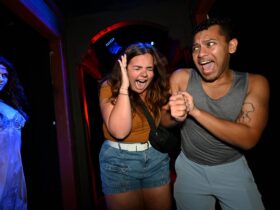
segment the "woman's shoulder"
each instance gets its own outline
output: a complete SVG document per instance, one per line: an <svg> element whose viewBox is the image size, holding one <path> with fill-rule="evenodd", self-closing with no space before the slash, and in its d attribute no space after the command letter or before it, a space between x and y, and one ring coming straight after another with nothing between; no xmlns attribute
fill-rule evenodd
<svg viewBox="0 0 280 210"><path fill-rule="evenodd" d="M111 89L111 85L109 80L107 80L103 81L100 85L100 89Z"/></svg>
<svg viewBox="0 0 280 210"><path fill-rule="evenodd" d="M102 80L101 87L105 87L109 85L109 80L104 80L103 82Z"/></svg>
<svg viewBox="0 0 280 210"><path fill-rule="evenodd" d="M107 80L103 82L100 87L100 97L101 99L110 98L112 96L112 92L110 82Z"/></svg>

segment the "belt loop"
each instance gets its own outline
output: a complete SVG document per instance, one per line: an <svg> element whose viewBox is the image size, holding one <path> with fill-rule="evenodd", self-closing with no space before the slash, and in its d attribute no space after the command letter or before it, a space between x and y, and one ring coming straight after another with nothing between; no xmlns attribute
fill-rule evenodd
<svg viewBox="0 0 280 210"><path fill-rule="evenodd" d="M118 142L118 146L121 151L121 149L120 142Z"/></svg>

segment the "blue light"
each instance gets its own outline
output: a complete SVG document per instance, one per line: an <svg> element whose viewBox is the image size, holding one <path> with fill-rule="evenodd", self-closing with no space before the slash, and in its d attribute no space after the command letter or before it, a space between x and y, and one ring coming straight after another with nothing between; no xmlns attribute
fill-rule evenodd
<svg viewBox="0 0 280 210"><path fill-rule="evenodd" d="M114 54L114 55L118 53L122 48L117 42L115 39L116 38L112 38L105 44L108 49L110 53Z"/></svg>

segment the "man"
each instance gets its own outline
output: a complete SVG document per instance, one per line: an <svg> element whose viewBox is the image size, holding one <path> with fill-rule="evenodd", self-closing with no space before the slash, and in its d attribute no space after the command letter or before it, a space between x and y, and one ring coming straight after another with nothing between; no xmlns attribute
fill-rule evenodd
<svg viewBox="0 0 280 210"><path fill-rule="evenodd" d="M236 51L238 43L237 39L233 37L229 21L220 19L208 19L193 29L194 33L192 49L192 55L194 63L197 69L179 69L172 74L170 81L172 95L169 102L169 109L163 113L162 122L165 127L181 123L181 152L176 160L175 166L177 177L174 187L174 195L178 210L208 210L215 209L215 201L218 200L222 209L251 210L258 210L265 209L251 171L243 154L244 150L250 149L257 144L267 123L269 100L269 85L267 79L260 75L230 70L230 56Z"/></svg>

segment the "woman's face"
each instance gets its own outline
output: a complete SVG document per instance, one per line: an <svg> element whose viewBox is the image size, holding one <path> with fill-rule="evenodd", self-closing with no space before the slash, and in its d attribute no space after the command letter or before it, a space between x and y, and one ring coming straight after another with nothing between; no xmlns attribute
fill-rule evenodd
<svg viewBox="0 0 280 210"><path fill-rule="evenodd" d="M128 64L127 69L128 76L130 83L130 88L134 91L140 94L144 92L147 88L151 82L154 76L154 61L152 55L147 53L148 54L139 55L132 58Z"/></svg>
<svg viewBox="0 0 280 210"><path fill-rule="evenodd" d="M0 64L0 91L2 91L7 83L8 81L8 73L7 69L4 65Z"/></svg>

